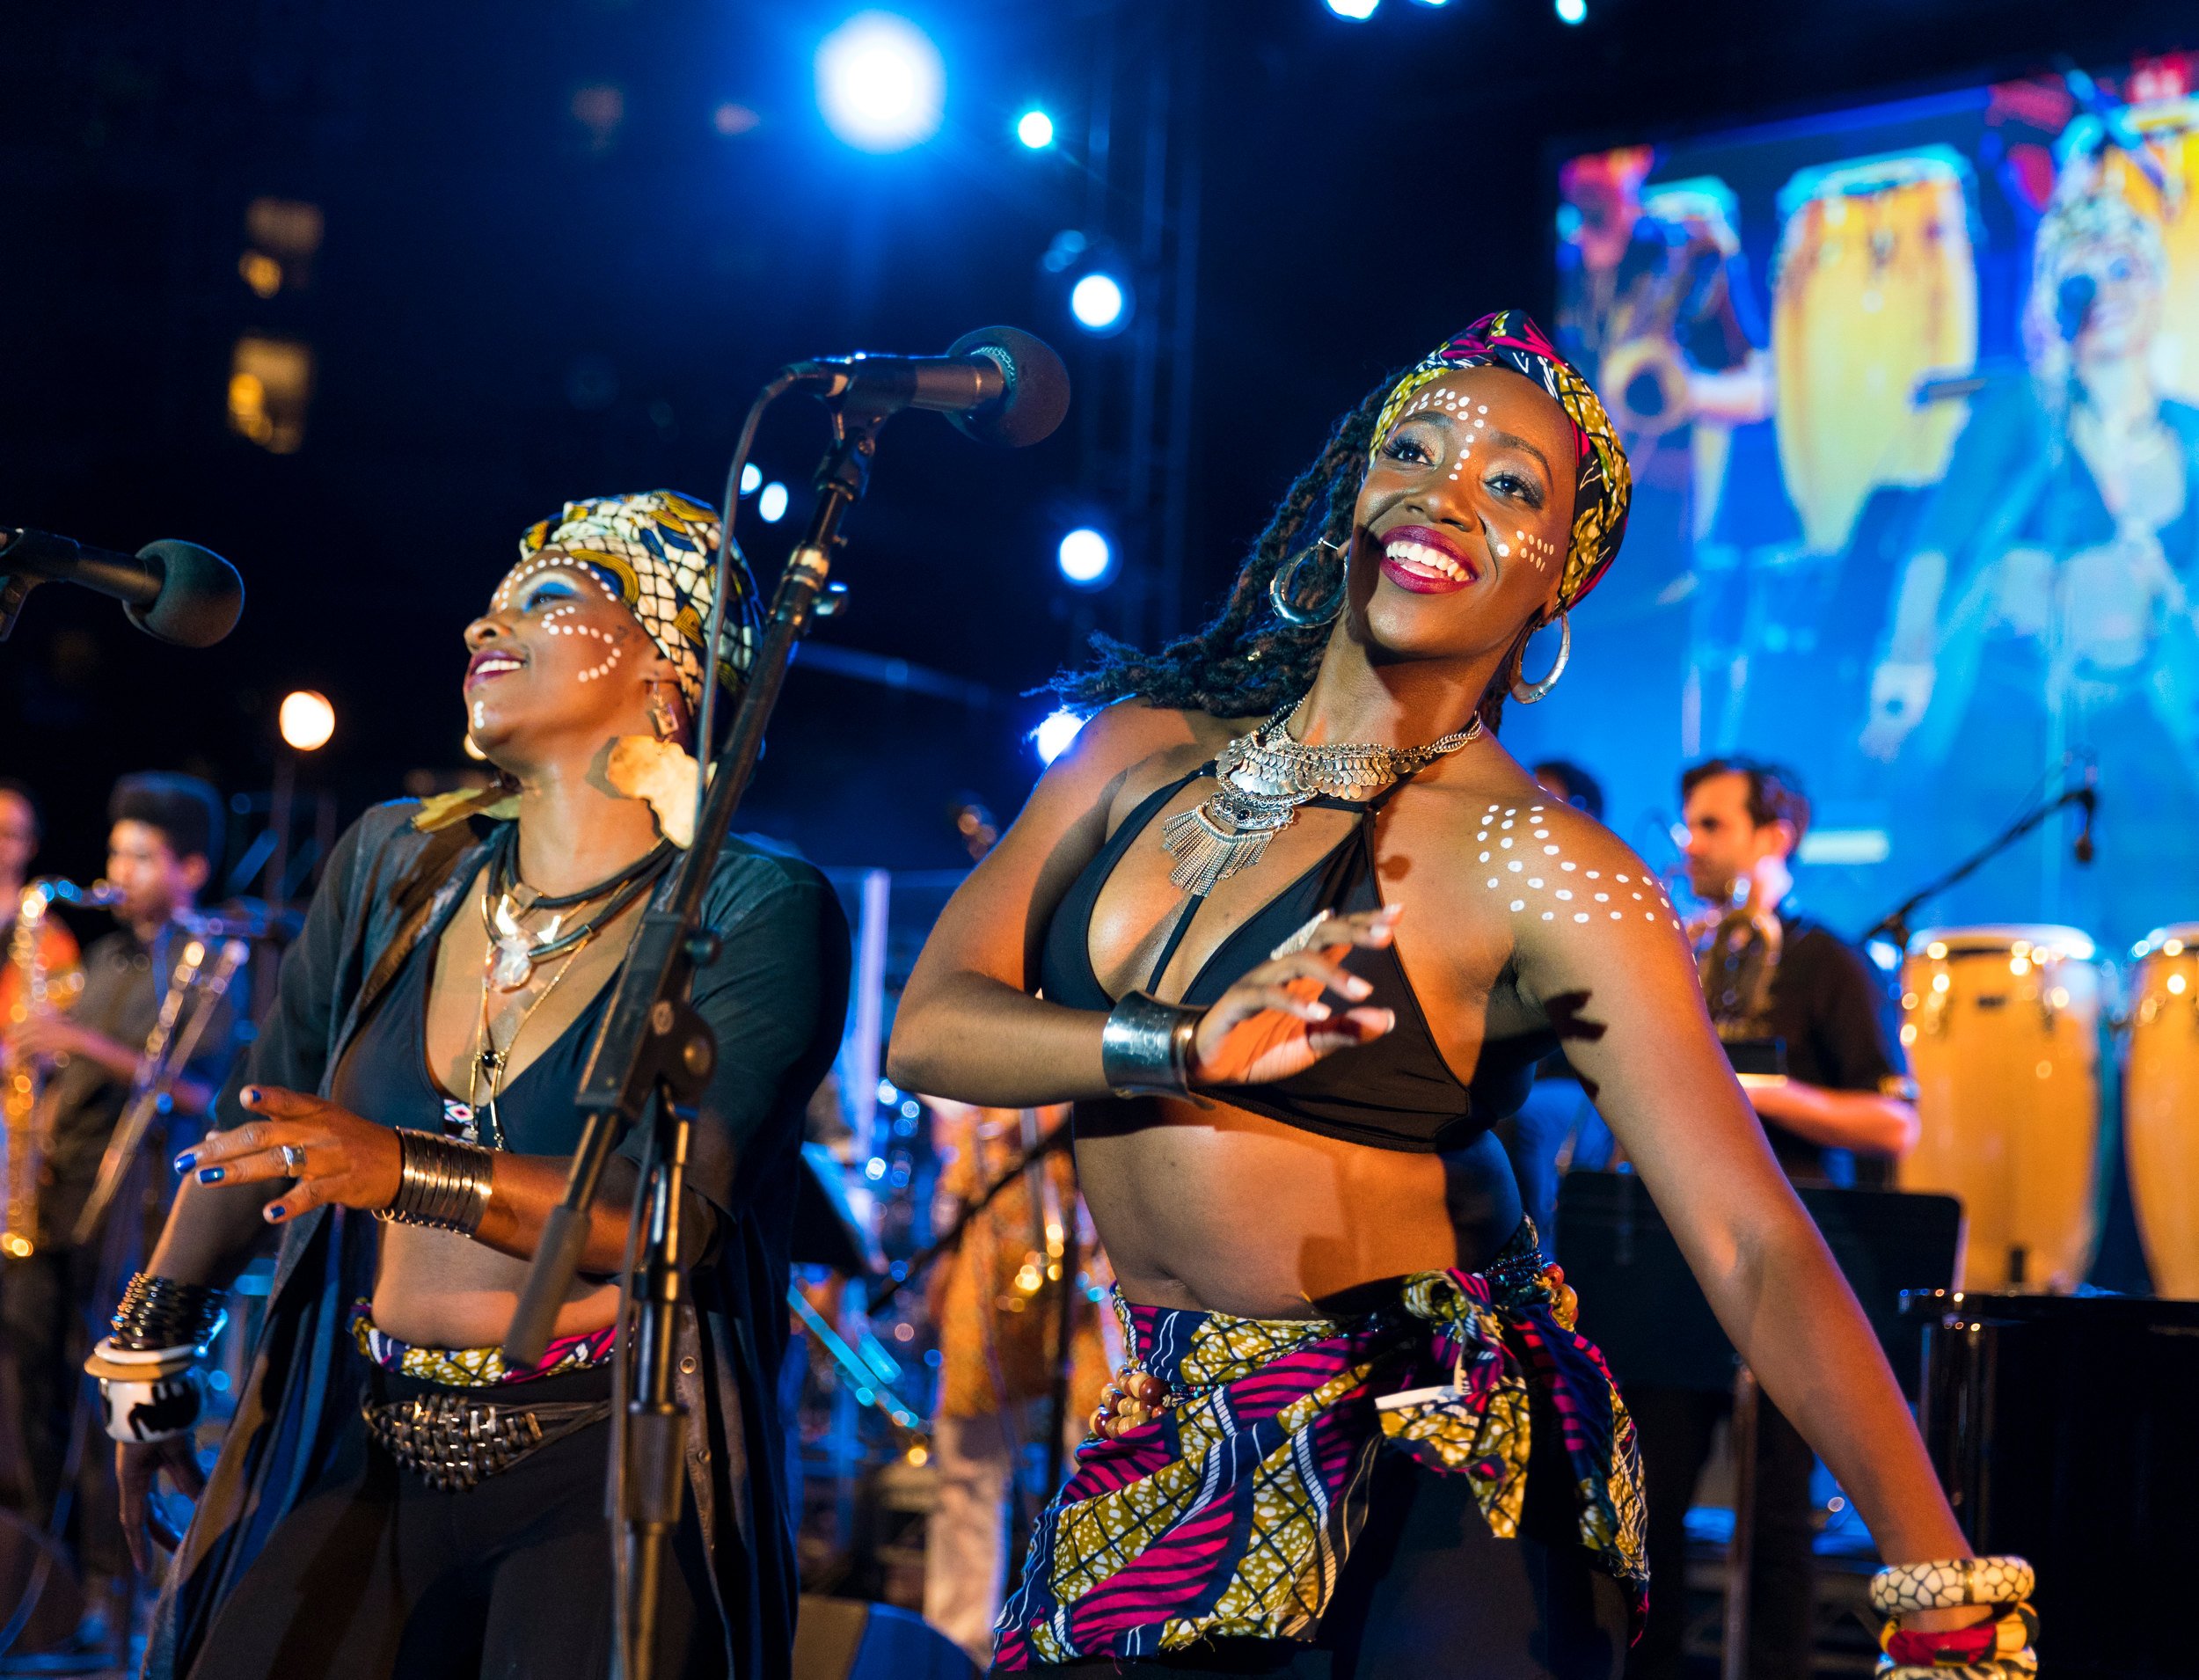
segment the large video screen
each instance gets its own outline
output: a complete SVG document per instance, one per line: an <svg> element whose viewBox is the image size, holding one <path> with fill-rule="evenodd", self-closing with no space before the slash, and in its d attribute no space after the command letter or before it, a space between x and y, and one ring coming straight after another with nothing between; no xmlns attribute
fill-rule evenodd
<svg viewBox="0 0 2199 1680"><path fill-rule="evenodd" d="M1811 909L1854 934L2059 786L2097 778L2096 861L2076 861L2076 814L2058 818L1931 906L1917 924L2057 922L2080 927L2111 952L2160 924L2199 919L2199 64L2181 55L1573 158L1561 168L1555 336L1593 379L1626 435L1637 490L1624 553L1603 588L1576 616L1574 661L1550 702L1507 716L1506 741L1521 756L1574 758L1605 783L1612 826L1669 862L1680 765L1709 754L1751 753L1793 766L1817 807L1800 885Z"/></svg>

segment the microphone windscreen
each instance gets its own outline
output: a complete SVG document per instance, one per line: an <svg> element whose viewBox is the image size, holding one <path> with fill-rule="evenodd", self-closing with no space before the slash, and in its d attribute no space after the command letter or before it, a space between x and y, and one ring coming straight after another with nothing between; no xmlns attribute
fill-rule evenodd
<svg viewBox="0 0 2199 1680"><path fill-rule="evenodd" d="M996 326L968 332L949 347L948 356L987 354L1001 364L1008 376L1006 391L998 400L968 414L949 414L952 424L979 441L1012 448L1025 447L1040 442L1057 429L1069 407L1070 394L1069 375L1058 354L1036 336L1011 326Z"/></svg>
<svg viewBox="0 0 2199 1680"><path fill-rule="evenodd" d="M167 642L190 647L209 646L225 638L238 622L245 597L241 577L228 561L203 548L180 540L163 539L139 550L138 558L158 568L163 579L158 595L147 607L125 607L128 617L149 634Z"/></svg>

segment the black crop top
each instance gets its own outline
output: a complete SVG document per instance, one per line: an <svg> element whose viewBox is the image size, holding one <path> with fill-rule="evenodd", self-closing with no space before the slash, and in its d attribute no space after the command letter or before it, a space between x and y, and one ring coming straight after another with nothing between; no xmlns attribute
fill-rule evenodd
<svg viewBox="0 0 2199 1680"><path fill-rule="evenodd" d="M407 957L399 973L345 1052L332 1085L330 1100L356 1114L395 1128L431 1131L486 1143L490 1142L488 1116L442 1090L427 1063L426 998L437 940L424 938ZM505 1085L495 1105L506 1149L522 1155L568 1155L577 1146L581 1121L573 1100L583 1060L610 992L607 984L557 1039Z"/></svg>
<svg viewBox="0 0 2199 1680"><path fill-rule="evenodd" d="M1343 966L1371 984L1371 994L1357 1004L1393 1010L1397 1025L1381 1038L1333 1053L1288 1080L1228 1089L1226 1102L1295 1127L1378 1148L1448 1152L1464 1148L1519 1108L1528 1094L1536 1064L1556 1048L1556 1035L1546 1030L1485 1044L1471 1084L1463 1084L1445 1063L1393 946L1351 950ZM1309 802L1317 808L1356 811L1361 818L1337 845L1222 942L1186 989L1183 1003L1208 1005L1319 912L1351 914L1381 906L1374 850L1374 817L1401 781L1371 801L1349 801L1322 796ZM1041 953L1041 987L1048 1000L1078 1009L1106 1010L1114 1006L1091 966L1090 931L1098 897L1121 857L1179 790L1216 771L1212 761L1152 793L1133 811L1070 886L1049 921ZM1179 917L1148 985L1158 982L1204 902L1194 896Z"/></svg>

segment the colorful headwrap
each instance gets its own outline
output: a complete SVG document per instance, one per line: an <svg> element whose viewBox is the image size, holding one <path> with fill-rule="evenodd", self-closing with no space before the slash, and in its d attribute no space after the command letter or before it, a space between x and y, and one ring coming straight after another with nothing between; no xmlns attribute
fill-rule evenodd
<svg viewBox="0 0 2199 1680"><path fill-rule="evenodd" d="M1577 468L1574 521L1559 594L1559 609L1568 610L1593 588L1618 552L1631 497L1631 473L1622 445L1604 405L1582 375L1561 356L1546 334L1522 310L1503 310L1486 316L1440 347L1401 377L1386 398L1375 428L1376 450L1411 398L1433 381L1459 369L1480 366L1506 367L1536 382L1555 399L1571 421L1576 447Z"/></svg>
<svg viewBox="0 0 2199 1680"><path fill-rule="evenodd" d="M720 534L716 509L669 490L653 492L567 502L555 519L541 521L520 538L520 565L507 581L499 601L532 571L562 564L579 564L597 576L607 589L632 612L660 651L676 666L683 694L690 708L699 703L707 624L716 584ZM761 617L755 581L737 557L719 651L720 682L736 690L761 640ZM554 558L538 559L545 549L559 551Z"/></svg>

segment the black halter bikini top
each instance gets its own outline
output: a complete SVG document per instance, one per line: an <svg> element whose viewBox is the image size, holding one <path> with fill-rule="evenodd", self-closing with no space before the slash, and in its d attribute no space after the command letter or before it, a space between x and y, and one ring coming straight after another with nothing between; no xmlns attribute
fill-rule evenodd
<svg viewBox="0 0 2199 1680"><path fill-rule="evenodd" d="M1465 1147L1519 1107L1528 1093L1535 1066L1557 1046L1549 1030L1485 1043L1471 1083L1462 1083L1445 1063L1393 946L1351 950L1343 965L1373 988L1363 1005L1392 1009L1397 1025L1381 1038L1332 1054L1295 1077L1263 1085L1232 1087L1222 1094L1226 1102L1295 1127L1375 1147L1413 1151L1452 1151ZM1183 1003L1208 1005L1319 913L1351 914L1380 907L1374 844L1375 816L1402 780L1370 801L1349 801L1321 795L1308 802L1312 807L1357 812L1360 819L1339 844L1222 942L1186 989ZM1176 793L1216 769L1212 761L1152 793L1133 811L1071 884L1049 920L1041 952L1041 981L1047 999L1073 1008L1106 1011L1114 1005L1091 966L1090 931L1098 897L1121 858ZM1146 983L1158 984L1204 901L1195 895L1186 903Z"/></svg>

